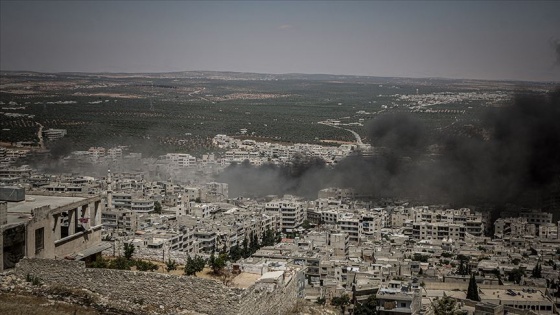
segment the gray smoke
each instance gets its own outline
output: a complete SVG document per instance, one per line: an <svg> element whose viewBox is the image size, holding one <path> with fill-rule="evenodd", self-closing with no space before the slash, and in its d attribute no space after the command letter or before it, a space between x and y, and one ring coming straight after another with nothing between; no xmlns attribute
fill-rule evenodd
<svg viewBox="0 0 560 315"><path fill-rule="evenodd" d="M497 204L521 202L525 200L545 199L551 193L557 193L555 188L560 182L560 89L544 95L519 92L510 104L502 108L488 110L484 117L480 132L457 135L442 135L430 130L420 121L409 115L386 115L372 121L369 127L369 137L377 153L372 157L357 155L346 158L333 167L327 167L314 160L302 158L287 166L269 166L254 167L248 164L230 166L218 179L230 183L232 194L248 192L258 195L290 193L315 198L319 189L332 186L349 187L356 189L358 193L379 197L405 198L430 202L446 202L460 204L492 203Z"/></svg>
<svg viewBox="0 0 560 315"><path fill-rule="evenodd" d="M318 191L321 187L322 179L329 173L325 167L325 162L321 159L299 155L286 165L282 165L266 164L258 167L251 165L246 161L240 164L231 164L219 175L217 180L221 182L226 182L230 184L229 191L230 196L259 197L268 195L289 194L296 194L300 196L311 197L316 196Z"/></svg>
<svg viewBox="0 0 560 315"><path fill-rule="evenodd" d="M556 60L555 64L556 66L560 66L560 39L551 39L550 42L551 46L555 53Z"/></svg>

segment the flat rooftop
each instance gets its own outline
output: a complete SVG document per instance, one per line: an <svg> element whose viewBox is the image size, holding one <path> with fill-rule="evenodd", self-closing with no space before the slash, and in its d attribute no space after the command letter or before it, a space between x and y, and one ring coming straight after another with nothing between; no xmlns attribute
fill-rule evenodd
<svg viewBox="0 0 560 315"><path fill-rule="evenodd" d="M31 212L33 209L45 206L50 206L51 209L54 209L80 201L84 200L87 198L79 197L68 197L54 196L32 195L26 195L26 200L19 202L7 202L8 218L8 224L18 223L27 221L31 216Z"/></svg>
<svg viewBox="0 0 560 315"><path fill-rule="evenodd" d="M482 288L479 295L482 301L496 300L505 301L517 301L522 302L533 301L531 302L540 301L549 301L548 299L540 290L536 289L534 291L536 292L524 292L520 290L515 289L511 291L516 295L508 294L508 289L486 289Z"/></svg>
<svg viewBox="0 0 560 315"><path fill-rule="evenodd" d="M463 300L466 299L466 292L462 291L444 290L439 290L427 289L426 292L426 297L429 298L441 298L445 296L448 296L454 298Z"/></svg>

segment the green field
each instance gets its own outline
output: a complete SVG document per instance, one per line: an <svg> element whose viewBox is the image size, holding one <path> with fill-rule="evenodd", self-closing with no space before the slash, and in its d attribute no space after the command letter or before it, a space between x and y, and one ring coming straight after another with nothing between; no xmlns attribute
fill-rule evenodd
<svg viewBox="0 0 560 315"><path fill-rule="evenodd" d="M333 118L343 123L360 122L366 125L378 115L412 111L396 95L413 95L418 88L423 94L444 92L471 92L507 90L509 85L492 84L482 91L479 84L457 81L293 75L277 76L212 73L187 73L156 75L23 74L6 72L2 74L0 95L1 107L26 107L22 109L1 109L6 113L28 114L35 117L8 117L0 114L1 142L37 141L38 122L46 128L63 128L68 130L67 138L56 143L47 143L48 147L63 146L67 149L85 150L91 146L129 145L135 150L150 154L172 151L190 152L197 155L211 150L211 138L217 134L240 135L240 129L247 129L246 136L269 141L318 143L322 140L354 141L350 132L316 123ZM433 105L429 108L466 110L466 113L412 113L416 117L423 121L434 131L449 130L460 133L462 126L477 124L480 110L487 105L484 101ZM355 131L367 139L367 127L354 125L343 127ZM14 101L18 105L7 105Z"/></svg>

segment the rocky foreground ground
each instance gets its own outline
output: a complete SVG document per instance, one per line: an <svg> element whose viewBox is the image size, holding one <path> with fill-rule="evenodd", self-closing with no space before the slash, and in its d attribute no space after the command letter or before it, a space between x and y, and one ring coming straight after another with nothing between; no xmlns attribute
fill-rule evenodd
<svg viewBox="0 0 560 315"><path fill-rule="evenodd" d="M184 310L169 310L163 306L157 307L150 305L123 303L112 303L108 307L108 297L96 292L85 289L70 288L63 285L55 285L49 286L41 282L40 278L20 278L10 271L0 273L0 314L25 315L129 315L135 314L140 315L178 314L187 315L196 315L198 314ZM296 305L287 315L334 315L339 313L334 309L320 306L310 302L301 300Z"/></svg>

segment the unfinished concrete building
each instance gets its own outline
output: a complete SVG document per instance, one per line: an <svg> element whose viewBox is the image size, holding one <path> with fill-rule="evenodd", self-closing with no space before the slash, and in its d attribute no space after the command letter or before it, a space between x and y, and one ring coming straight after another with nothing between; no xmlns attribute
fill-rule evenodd
<svg viewBox="0 0 560 315"><path fill-rule="evenodd" d="M86 260L87 262L95 258L96 254L107 248L101 241L101 217L102 207L101 196L85 197L68 197L33 195L27 195L24 201L16 202L10 202L0 201L0 243L3 247L0 251L0 271L13 267L22 257L35 258Z"/></svg>

